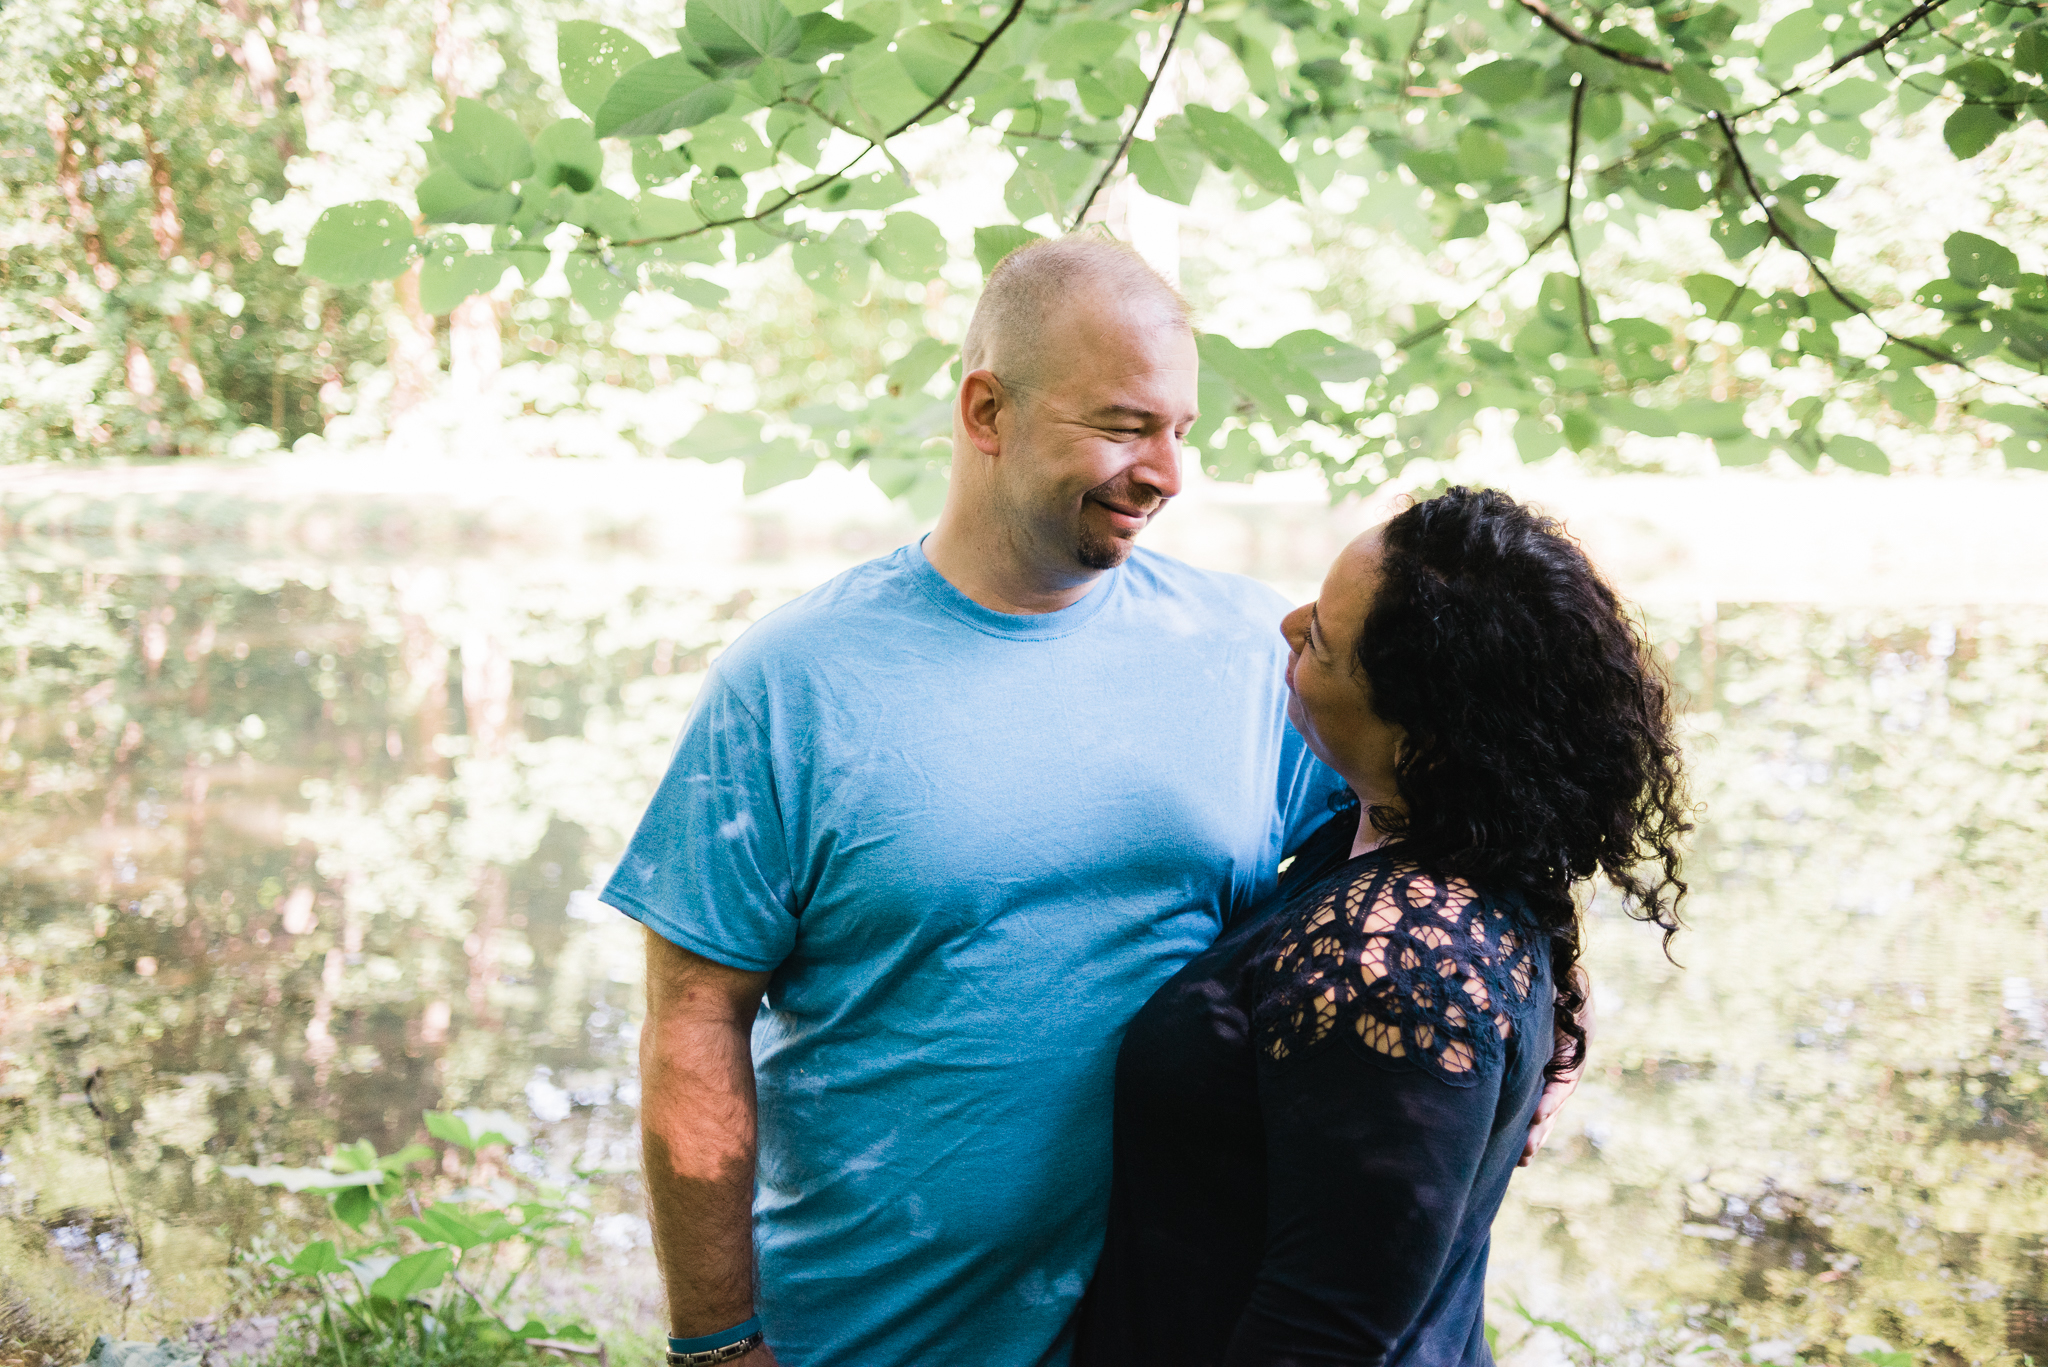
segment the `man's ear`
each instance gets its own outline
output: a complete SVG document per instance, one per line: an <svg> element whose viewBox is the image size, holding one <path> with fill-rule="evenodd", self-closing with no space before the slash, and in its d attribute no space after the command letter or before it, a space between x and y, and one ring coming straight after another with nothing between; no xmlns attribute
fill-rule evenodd
<svg viewBox="0 0 2048 1367"><path fill-rule="evenodd" d="M963 431L977 450L991 457L999 455L1001 442L997 424L998 416L1011 400L1000 380L988 369L979 369L964 376L958 396L959 415Z"/></svg>

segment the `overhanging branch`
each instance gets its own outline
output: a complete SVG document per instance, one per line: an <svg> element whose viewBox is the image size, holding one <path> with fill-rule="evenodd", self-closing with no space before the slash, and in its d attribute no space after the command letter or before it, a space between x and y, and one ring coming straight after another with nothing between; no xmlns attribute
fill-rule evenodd
<svg viewBox="0 0 2048 1367"><path fill-rule="evenodd" d="M1672 71L1672 65L1662 60L1625 51L1602 42L1575 29L1560 17L1542 0L1517 0L1520 5L1553 31L1574 45L1586 47L1622 64L1668 74Z"/></svg>
<svg viewBox="0 0 2048 1367"><path fill-rule="evenodd" d="M1125 132L1115 151L1072 220L1072 225L1077 226L1085 220L1088 211L1117 168L1123 161L1156 88L1163 77L1191 5L1191 0L1181 0L1180 8L1152 76L1138 104L1129 127Z"/></svg>

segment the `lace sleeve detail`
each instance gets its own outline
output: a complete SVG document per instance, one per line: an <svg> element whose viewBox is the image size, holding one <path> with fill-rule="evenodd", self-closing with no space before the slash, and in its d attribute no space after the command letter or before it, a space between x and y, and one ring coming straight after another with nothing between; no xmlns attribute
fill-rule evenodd
<svg viewBox="0 0 2048 1367"><path fill-rule="evenodd" d="M1413 867L1376 861L1317 890L1289 914L1262 957L1261 990L1253 1018L1259 1045L1272 1060L1287 1059L1341 1034L1386 1063L1420 1068L1453 1085L1471 1085L1500 1067L1515 1018L1537 988L1538 962L1524 922L1459 879L1439 880Z"/></svg>

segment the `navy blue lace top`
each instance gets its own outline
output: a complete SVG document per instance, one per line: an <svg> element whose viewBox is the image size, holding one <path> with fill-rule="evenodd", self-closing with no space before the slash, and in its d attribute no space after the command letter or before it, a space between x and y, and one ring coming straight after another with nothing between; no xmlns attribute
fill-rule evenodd
<svg viewBox="0 0 2048 1367"><path fill-rule="evenodd" d="M1305 845L1275 896L1167 982L1132 1021L1116 1064L1113 1200L1104 1254L1079 1315L1075 1367L1333 1367L1337 1364L1490 1364L1482 1311L1491 1226L1519 1157L1553 1048L1548 941L1531 933L1520 902L1403 864L1396 846L1348 858L1356 813L1335 819Z"/></svg>

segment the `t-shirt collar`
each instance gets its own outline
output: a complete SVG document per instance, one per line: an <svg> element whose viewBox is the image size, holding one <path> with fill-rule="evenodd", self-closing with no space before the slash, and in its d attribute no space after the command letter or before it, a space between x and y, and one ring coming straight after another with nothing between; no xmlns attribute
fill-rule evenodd
<svg viewBox="0 0 2048 1367"><path fill-rule="evenodd" d="M948 614L985 633L1015 639L1052 639L1071 633L1090 622L1121 589L1122 569L1110 569L1075 603L1050 613L1016 614L997 611L978 604L953 585L931 563L924 552L924 537L905 549L913 579L930 600Z"/></svg>

